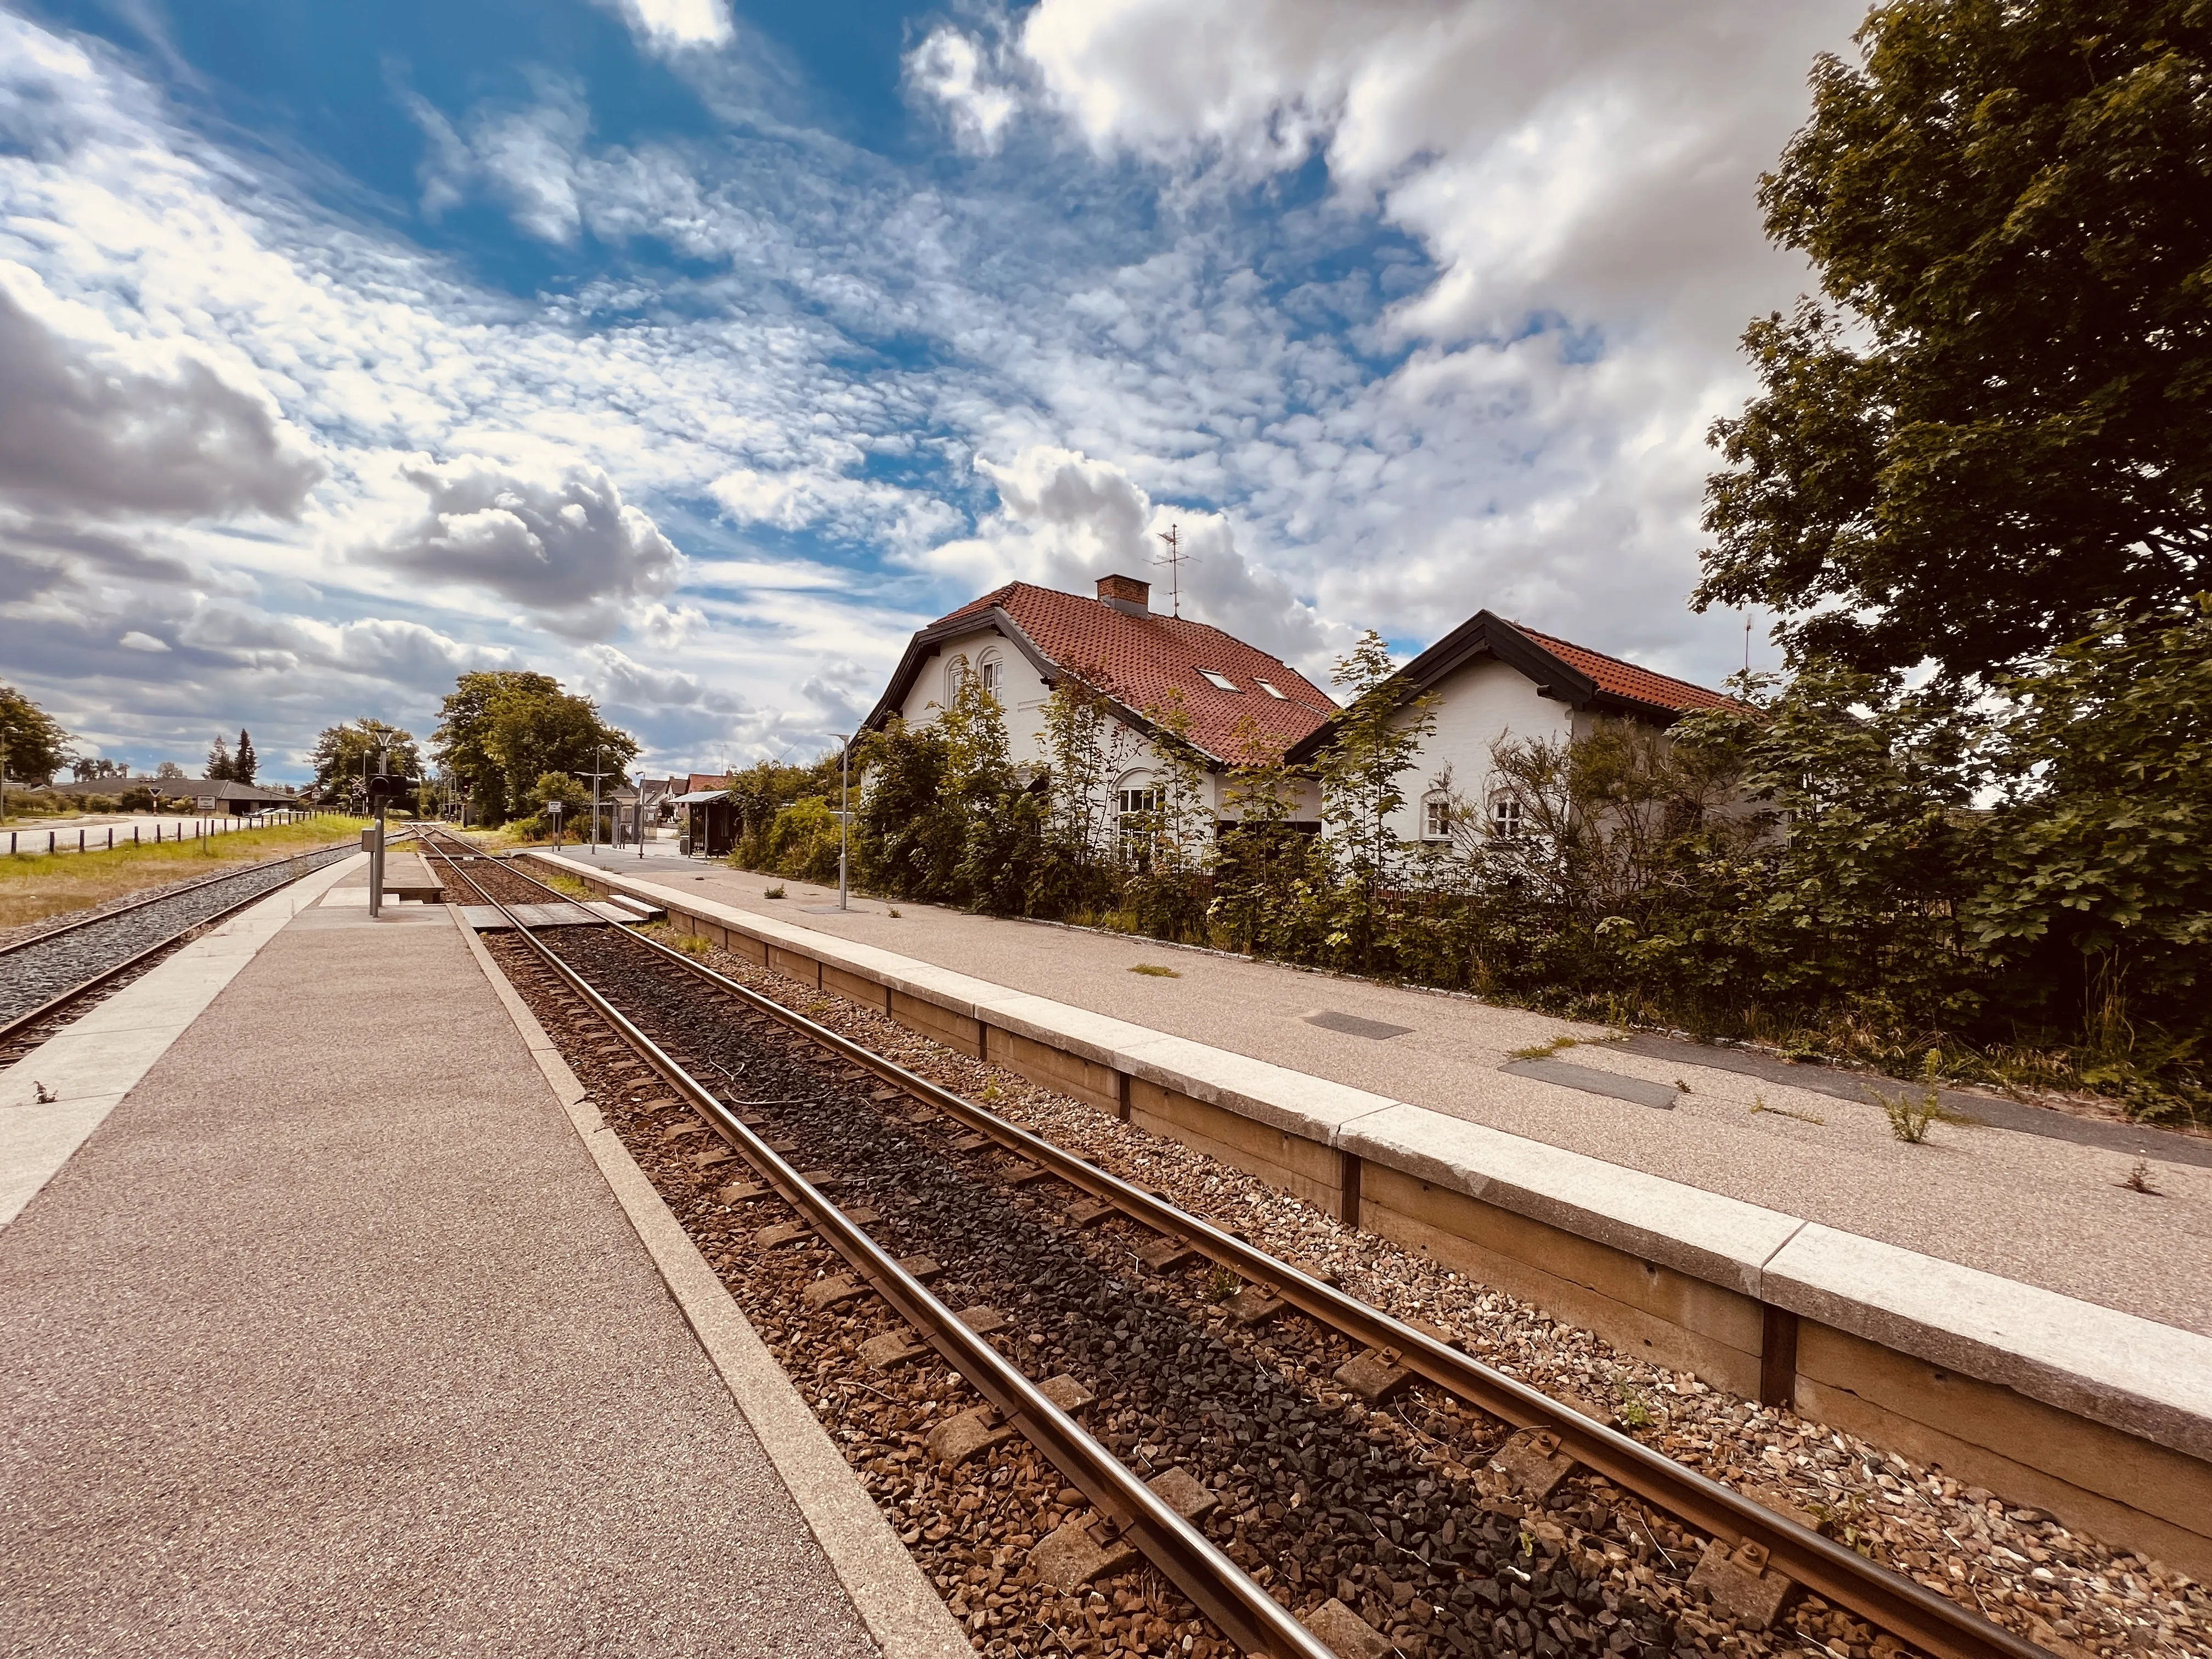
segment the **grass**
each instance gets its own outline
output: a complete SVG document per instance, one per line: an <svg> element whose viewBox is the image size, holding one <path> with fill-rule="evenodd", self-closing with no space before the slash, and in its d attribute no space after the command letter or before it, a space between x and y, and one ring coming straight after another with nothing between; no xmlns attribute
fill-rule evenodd
<svg viewBox="0 0 2212 1659"><path fill-rule="evenodd" d="M540 873L538 878L548 885L574 896L586 898L592 896L592 890L581 879L563 872Z"/></svg>
<svg viewBox="0 0 2212 1659"><path fill-rule="evenodd" d="M13 927L118 900L133 894L325 845L357 840L363 820L332 816L196 840L118 847L112 850L0 857L0 927Z"/></svg>
<svg viewBox="0 0 2212 1659"><path fill-rule="evenodd" d="M1131 967L1127 971L1149 976L1176 978L1182 977L1179 971L1163 965L1150 963L1139 963Z"/></svg>
<svg viewBox="0 0 2212 1659"><path fill-rule="evenodd" d="M787 896L786 888L781 884L763 890L763 896L769 899L781 900Z"/></svg>
<svg viewBox="0 0 2212 1659"><path fill-rule="evenodd" d="M1949 1110L1942 1104L1939 1089L1931 1079L1917 1090L1892 1095L1878 1091L1874 1091L1888 1120L1894 1139L1907 1144L1917 1145L1923 1143L1930 1128L1937 1123L1965 1123L1972 1121Z"/></svg>
<svg viewBox="0 0 2212 1659"><path fill-rule="evenodd" d="M1766 1114L1783 1116L1795 1121L1825 1127L1825 1119L1818 1115L1767 1104L1761 1091L1756 1094L1750 1109L1753 1115Z"/></svg>

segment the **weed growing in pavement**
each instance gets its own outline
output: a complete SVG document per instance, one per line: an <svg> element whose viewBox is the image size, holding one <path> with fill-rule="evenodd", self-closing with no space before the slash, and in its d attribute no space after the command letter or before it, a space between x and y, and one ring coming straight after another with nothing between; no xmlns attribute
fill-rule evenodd
<svg viewBox="0 0 2212 1659"><path fill-rule="evenodd" d="M1930 1128L1936 1123L1964 1123L1971 1121L1943 1107L1936 1079L1941 1058L1937 1051L1931 1049L1928 1055L1922 1085L1914 1091L1893 1095L1874 1091L1889 1121L1893 1136L1903 1143L1917 1145L1923 1143Z"/></svg>
<svg viewBox="0 0 2212 1659"><path fill-rule="evenodd" d="M1235 1273L1225 1267L1216 1264L1212 1269L1206 1283L1205 1296L1208 1303L1219 1304L1226 1301L1240 1289L1242 1281Z"/></svg>
<svg viewBox="0 0 2212 1659"><path fill-rule="evenodd" d="M2137 1159L2126 1178L2117 1184L2126 1189L2149 1195L2163 1195L2149 1183L2148 1161Z"/></svg>
<svg viewBox="0 0 2212 1659"><path fill-rule="evenodd" d="M1765 1100L1762 1091L1755 1093L1753 1103L1750 1109L1753 1115L1766 1114L1783 1116L1818 1126L1825 1126L1825 1120L1817 1115L1804 1113L1768 1104Z"/></svg>
<svg viewBox="0 0 2212 1659"><path fill-rule="evenodd" d="M1130 968L1128 971L1143 975L1175 978L1181 976L1179 971L1162 965L1148 963L1138 963Z"/></svg>
<svg viewBox="0 0 2212 1659"><path fill-rule="evenodd" d="M901 919L902 912L896 907L890 907L888 910L889 916L893 919Z"/></svg>
<svg viewBox="0 0 2212 1659"><path fill-rule="evenodd" d="M1517 1060L1534 1060L1548 1058L1578 1043L1582 1039L1565 1033L1557 1035L1545 1042L1511 1050L1508 1058Z"/></svg>
<svg viewBox="0 0 2212 1659"><path fill-rule="evenodd" d="M787 896L786 888L781 884L763 890L763 896L771 899L784 899Z"/></svg>

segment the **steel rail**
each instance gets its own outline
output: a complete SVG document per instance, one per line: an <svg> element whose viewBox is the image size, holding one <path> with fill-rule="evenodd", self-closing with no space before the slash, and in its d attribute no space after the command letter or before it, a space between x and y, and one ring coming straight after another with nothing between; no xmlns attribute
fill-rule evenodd
<svg viewBox="0 0 2212 1659"><path fill-rule="evenodd" d="M160 952L172 948L197 932L223 921L300 878L296 877L259 890L191 923L59 994L38 1006L0 1023L0 1047L14 1040L18 1035ZM326 848L240 870L160 896L163 899L179 896L218 880L228 879L332 850ZM78 927L128 913L125 908L52 931L27 944L53 938Z"/></svg>
<svg viewBox="0 0 2212 1659"><path fill-rule="evenodd" d="M1748 1540L1766 1547L1771 1565L1808 1590L1850 1611L1936 1659L2049 1659L2045 1650L1973 1611L1853 1552L1272 1255L1139 1186L1119 1178L655 939L632 935L666 960L1032 1161L1167 1237L1175 1237L1328 1326L1377 1350L1395 1351L1396 1363L1517 1428L1548 1430L1577 1462L1731 1547ZM537 876L514 872L544 888Z"/></svg>
<svg viewBox="0 0 2212 1659"><path fill-rule="evenodd" d="M136 900L107 911L68 922L27 938L0 945L0 957L59 938L76 931L103 923L155 904L180 897L213 884L272 868L331 849L321 848L227 871L151 896Z"/></svg>
<svg viewBox="0 0 2212 1659"><path fill-rule="evenodd" d="M1175 1510L854 1223L724 1103L516 918L448 853L433 851L486 902L496 908L541 960L700 1112L726 1141L954 1367L1205 1614L1245 1652L1286 1659L1335 1659L1335 1656L1204 1534Z"/></svg>

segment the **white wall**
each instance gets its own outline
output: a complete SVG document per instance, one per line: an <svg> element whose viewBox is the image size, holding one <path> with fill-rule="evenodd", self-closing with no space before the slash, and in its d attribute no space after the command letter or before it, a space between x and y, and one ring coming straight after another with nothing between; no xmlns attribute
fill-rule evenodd
<svg viewBox="0 0 2212 1659"><path fill-rule="evenodd" d="M1462 665L1433 690L1435 731L1423 744L1416 767L1401 780L1407 805L1391 820L1396 833L1408 840L1419 840L1422 825L1421 799L1449 775L1452 793L1480 807L1490 792L1492 746L1504 738L1562 741L1572 735L1574 713L1565 703L1539 696L1534 684L1516 669L1486 655Z"/></svg>

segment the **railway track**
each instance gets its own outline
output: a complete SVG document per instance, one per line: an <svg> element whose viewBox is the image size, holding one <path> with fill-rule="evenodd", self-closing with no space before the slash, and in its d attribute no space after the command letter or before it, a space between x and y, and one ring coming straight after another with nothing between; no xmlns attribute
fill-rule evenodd
<svg viewBox="0 0 2212 1659"><path fill-rule="evenodd" d="M289 882L355 850L349 844L295 854L223 872L0 946L0 1064L27 1033L52 1017L151 963L158 956Z"/></svg>
<svg viewBox="0 0 2212 1659"><path fill-rule="evenodd" d="M677 1093L659 1103L705 1125L761 1179L723 1189L747 1220L784 1204L853 1271L802 1279L787 1288L836 1307L872 1290L1106 1518L1090 1535L1105 1553L1132 1544L1243 1652L1328 1653L1259 1579L1309 1610L1332 1588L1340 1611L1380 1574L1436 1652L1650 1650L1661 1632L1607 1582L1656 1554L1704 1589L1768 1651L1796 1647L1782 1627L1759 1638L1781 1590L1794 1586L1923 1653L2025 1657L2040 1650L1984 1619L1574 1411L1139 1187L1113 1176L663 945L602 925L514 933L506 959L526 961ZM1206 1495L1236 1494L1240 1512L1188 1520L1152 1484L1170 1449ZM1094 1435L1030 1380L1073 1362L1085 1391L1120 1406ZM448 868L500 908L555 891L522 872L480 860ZM950 1305L973 1294L1015 1308L1015 1334L994 1344ZM1651 1527L1655 1510L1707 1546L1692 1570ZM645 1145L694 1132L663 1112L626 1126ZM1343 1659L1382 1639L1364 1625L1330 1631ZM961 1294L936 1297L910 1269L923 1261ZM802 1172L787 1156L800 1147L843 1170ZM781 1275L765 1246L748 1252L763 1281ZM733 1246L776 1231L732 1224ZM1563 1518L1578 1545L1557 1548Z"/></svg>

